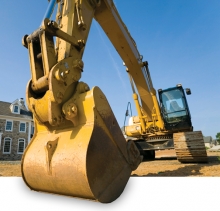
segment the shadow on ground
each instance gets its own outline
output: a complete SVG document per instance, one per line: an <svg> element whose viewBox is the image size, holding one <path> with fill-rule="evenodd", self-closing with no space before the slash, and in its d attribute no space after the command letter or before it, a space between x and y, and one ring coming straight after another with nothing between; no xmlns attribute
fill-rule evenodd
<svg viewBox="0 0 220 211"><path fill-rule="evenodd" d="M132 174L131 177L162 177L167 176L171 177L173 176L178 177L197 176L205 176L199 171L204 167L218 166L220 165L220 161L218 156L210 156L208 157L209 161L208 163L181 163L179 164L180 166L179 168L175 170L171 170L163 171L155 173L149 173L145 175L142 175ZM143 162L150 162L161 161L168 160L177 161L176 157L164 157L162 158L157 158L153 161L147 160L143 160ZM170 165L174 164L175 165L179 165L175 162L176 163L172 162L174 163L170 163ZM212 176L218 176L216 175L209 175Z"/></svg>

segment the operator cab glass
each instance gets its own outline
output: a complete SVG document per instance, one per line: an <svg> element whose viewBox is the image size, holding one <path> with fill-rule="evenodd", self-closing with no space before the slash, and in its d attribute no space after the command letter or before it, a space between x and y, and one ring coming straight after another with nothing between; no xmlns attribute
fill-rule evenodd
<svg viewBox="0 0 220 211"><path fill-rule="evenodd" d="M176 87L168 89L159 92L159 96L160 100L161 108L162 115L165 123L165 127L168 129L176 129L185 128L191 127L191 124L190 115L186 99L183 88L181 87Z"/></svg>
<svg viewBox="0 0 220 211"><path fill-rule="evenodd" d="M164 111L166 112L169 123L173 118L177 117L181 117L186 115L187 114L185 101L183 97L183 93L180 90L176 89L178 90L173 90L162 93L162 103L164 107Z"/></svg>

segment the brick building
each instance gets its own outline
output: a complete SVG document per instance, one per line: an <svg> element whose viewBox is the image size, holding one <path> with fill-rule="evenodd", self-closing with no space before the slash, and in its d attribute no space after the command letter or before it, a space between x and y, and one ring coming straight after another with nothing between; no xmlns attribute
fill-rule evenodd
<svg viewBox="0 0 220 211"><path fill-rule="evenodd" d="M26 107L25 106L23 98L19 98L21 99L16 100L12 103L11 103L0 101L0 160L20 160L24 151L24 150L30 141L32 135L34 130L33 124L32 113L28 111Z"/></svg>

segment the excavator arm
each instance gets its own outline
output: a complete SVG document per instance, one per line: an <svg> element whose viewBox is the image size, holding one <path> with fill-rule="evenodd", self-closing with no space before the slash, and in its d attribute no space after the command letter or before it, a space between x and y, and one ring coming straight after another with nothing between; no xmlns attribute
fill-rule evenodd
<svg viewBox="0 0 220 211"><path fill-rule="evenodd" d="M126 141L105 96L97 86L90 90L88 85L80 80L83 69L83 63L82 58L92 20L94 16L108 34L109 33L107 25L111 22L111 27L116 27L121 40L115 41L119 38L110 35L110 39L123 58L133 70L142 66L139 54L133 41L117 12L112 1L96 0L51 0L40 27L31 34L23 37L22 43L28 49L31 73L31 80L27 83L26 98L28 108L32 111L35 124L35 133L23 156L21 165L23 178L26 184L33 190L42 191L95 200L105 203L115 200L123 191L132 171L137 168L141 160L140 154L133 141ZM49 20L56 3L57 5L56 21ZM123 47L130 52L127 61L125 51L119 49Z"/></svg>

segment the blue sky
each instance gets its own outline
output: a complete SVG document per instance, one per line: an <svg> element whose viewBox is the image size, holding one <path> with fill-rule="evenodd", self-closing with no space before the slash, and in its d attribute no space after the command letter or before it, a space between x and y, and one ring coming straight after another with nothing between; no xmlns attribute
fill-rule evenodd
<svg viewBox="0 0 220 211"><path fill-rule="evenodd" d="M187 98L191 113L194 130L201 130L205 136L211 135L213 138L220 129L220 112L219 108L220 100L220 85L219 81L220 63L220 1L216 0L143 0L138 1L134 0L114 0L116 6L124 22L127 26L138 47L140 54L148 61L154 86L156 90L160 88L164 89L174 86L178 83L182 84L184 88L191 88L192 94ZM22 2L9 0L1 2L0 41L0 101L11 102L20 97L25 98L25 93L26 85L30 77L28 54L27 50L21 44L21 40L24 35L32 33L40 24L48 4L47 0L42 1L24 0ZM125 112L128 101L132 102L132 108L133 114L136 113L132 100L132 93L127 74L120 58L112 45L96 21L93 22L83 59L85 65L83 74L81 80L89 84L90 87L99 86L103 91L107 97L120 126L123 126Z"/></svg>

